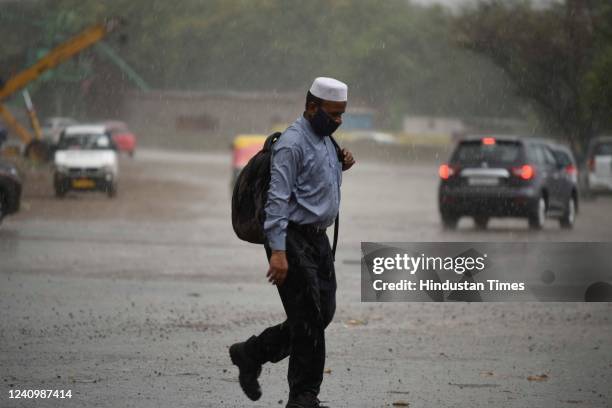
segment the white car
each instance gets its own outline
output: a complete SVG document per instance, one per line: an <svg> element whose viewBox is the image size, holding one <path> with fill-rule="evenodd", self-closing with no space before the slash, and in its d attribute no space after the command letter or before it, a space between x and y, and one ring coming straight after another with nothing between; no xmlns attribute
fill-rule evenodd
<svg viewBox="0 0 612 408"><path fill-rule="evenodd" d="M75 125L67 127L61 134L54 157L55 170L54 175L54 189L57 197L63 197L69 190L84 191L105 191L109 197L114 197L116 193L119 174L118 159L116 149L110 134L104 125Z"/></svg>
<svg viewBox="0 0 612 408"><path fill-rule="evenodd" d="M612 137L599 137L592 140L589 146L587 157L588 173L588 181L589 191L594 193L599 192L612 192Z"/></svg>

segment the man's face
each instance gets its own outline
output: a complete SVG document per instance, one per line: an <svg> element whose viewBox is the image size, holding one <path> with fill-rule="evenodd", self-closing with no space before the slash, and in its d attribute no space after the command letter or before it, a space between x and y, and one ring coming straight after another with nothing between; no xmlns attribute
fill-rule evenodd
<svg viewBox="0 0 612 408"><path fill-rule="evenodd" d="M321 103L320 108L330 116L338 125L342 125L342 116L346 109L347 103L346 101L342 102L331 101L323 100L322 105ZM309 118L313 117L317 110L317 105L311 102L308 106L307 113Z"/></svg>

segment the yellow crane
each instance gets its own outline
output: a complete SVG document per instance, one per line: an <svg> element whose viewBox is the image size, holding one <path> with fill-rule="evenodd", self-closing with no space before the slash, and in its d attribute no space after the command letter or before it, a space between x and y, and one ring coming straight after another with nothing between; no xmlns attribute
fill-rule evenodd
<svg viewBox="0 0 612 408"><path fill-rule="evenodd" d="M19 136L26 147L26 157L38 161L43 161L48 158L49 148L41 139L39 126L28 93L24 94L29 115L35 130L35 137L23 126L17 120L2 103L7 98L16 92L22 89L29 83L35 80L46 71L53 68L101 40L120 25L120 20L116 18L111 18L102 23L91 26L64 42L47 53L33 65L25 69L8 79L0 88L0 116Z"/></svg>

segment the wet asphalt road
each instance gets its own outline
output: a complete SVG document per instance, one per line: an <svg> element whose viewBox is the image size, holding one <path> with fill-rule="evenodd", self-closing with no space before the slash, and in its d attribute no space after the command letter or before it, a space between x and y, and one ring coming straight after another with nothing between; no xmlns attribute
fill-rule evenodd
<svg viewBox="0 0 612 408"><path fill-rule="evenodd" d="M49 175L42 170L29 173L21 214L4 220L0 233L0 407L60 406L141 407L279 407L286 403L286 362L265 366L261 379L264 395L256 404L247 400L238 388L236 371L226 355L228 346L284 319L275 288L265 282L266 263L262 248L235 239L229 220L229 155L141 151L135 160L123 159L119 196L113 201L100 194L72 194L62 201L53 198ZM469 220L462 220L458 231L450 233L440 229L435 201L437 164L362 160L344 178L340 245L337 257L338 311L328 330L327 371L320 397L334 407L382 407L405 401L411 407L499 406L512 407L604 407L612 405L612 304L360 304L360 241L609 241L612 236L612 198L603 197L583 203L574 231L563 231L552 219L541 232L528 231L524 220L493 220L488 231L476 231ZM9 389L72 389L72 399L9 400Z"/></svg>

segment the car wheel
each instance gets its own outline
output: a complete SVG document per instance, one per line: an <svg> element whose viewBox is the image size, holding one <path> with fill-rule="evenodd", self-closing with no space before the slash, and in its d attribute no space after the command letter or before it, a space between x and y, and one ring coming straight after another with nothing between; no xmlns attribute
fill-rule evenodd
<svg viewBox="0 0 612 408"><path fill-rule="evenodd" d="M586 181L583 186L581 190L580 190L582 199L583 198L590 199L594 199L594 195L588 183L588 181Z"/></svg>
<svg viewBox="0 0 612 408"><path fill-rule="evenodd" d="M58 198L64 198L67 192L66 188L60 183L56 183L54 187L55 195Z"/></svg>
<svg viewBox="0 0 612 408"><path fill-rule="evenodd" d="M453 230L457 228L458 220L459 222L459 217L455 215L451 214L442 214L441 216L442 224L443 228L447 230Z"/></svg>
<svg viewBox="0 0 612 408"><path fill-rule="evenodd" d="M529 223L529 227L532 229L539 230L543 228L546 217L546 202L545 198L541 196L536 203L528 219Z"/></svg>
<svg viewBox="0 0 612 408"><path fill-rule="evenodd" d="M113 198L116 196L117 192L117 188L115 184L112 184L108 186L106 191L109 198Z"/></svg>
<svg viewBox="0 0 612 408"><path fill-rule="evenodd" d="M474 218L474 222L477 229L479 229L483 230L487 228L489 220L489 217L485 216L475 216Z"/></svg>
<svg viewBox="0 0 612 408"><path fill-rule="evenodd" d="M576 212L576 206L575 199L573 196L569 198L566 209L563 215L559 220L561 228L569 229L573 228L575 220Z"/></svg>

